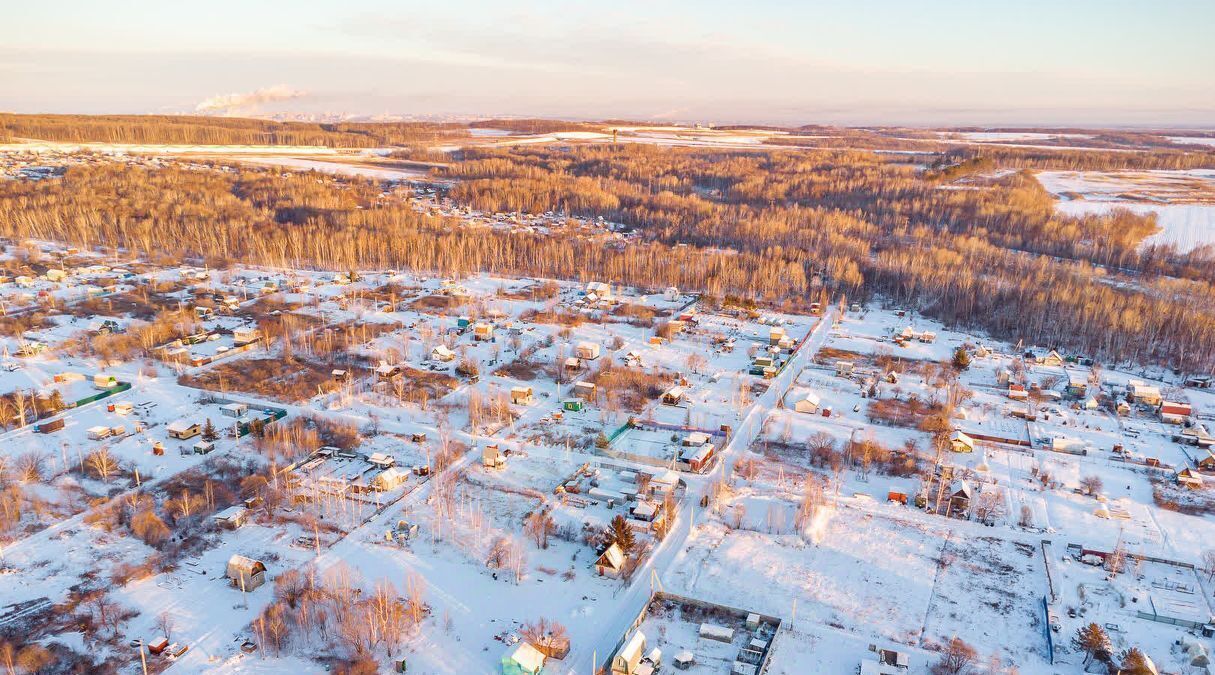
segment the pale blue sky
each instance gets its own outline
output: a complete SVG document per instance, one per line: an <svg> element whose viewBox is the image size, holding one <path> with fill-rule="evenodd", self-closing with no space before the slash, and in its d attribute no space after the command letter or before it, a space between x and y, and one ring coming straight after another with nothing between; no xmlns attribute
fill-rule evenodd
<svg viewBox="0 0 1215 675"><path fill-rule="evenodd" d="M345 0L341 2L212 0L206 3L62 0L6 4L0 26L0 109L24 112L189 112L211 97L269 89L294 95L235 109L239 112L346 112L358 114L527 115L790 123L1111 124L1215 125L1215 4L1212 0L900 1L805 2L692 0L526 2Z"/></svg>

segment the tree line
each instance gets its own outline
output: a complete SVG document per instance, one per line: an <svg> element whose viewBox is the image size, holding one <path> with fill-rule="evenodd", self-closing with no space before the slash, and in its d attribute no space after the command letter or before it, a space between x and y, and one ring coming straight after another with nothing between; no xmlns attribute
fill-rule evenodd
<svg viewBox="0 0 1215 675"><path fill-rule="evenodd" d="M411 122L391 123L328 123L282 122L255 119L165 115L48 115L0 114L0 140L34 139L48 141L79 143L91 142L104 143L222 145L294 145L351 148L381 147L438 141L451 135L468 136L463 124Z"/></svg>

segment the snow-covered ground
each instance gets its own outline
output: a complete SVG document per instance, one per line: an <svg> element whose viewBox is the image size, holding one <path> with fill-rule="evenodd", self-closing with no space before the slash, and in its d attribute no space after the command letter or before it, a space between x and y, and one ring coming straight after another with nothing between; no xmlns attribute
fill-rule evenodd
<svg viewBox="0 0 1215 675"><path fill-rule="evenodd" d="M1061 213L1073 216L1106 213L1115 208L1125 209L1141 214L1156 214L1159 231L1146 239L1144 244L1172 244L1184 252L1205 245L1215 245L1215 170L1192 170L1188 171L1096 172L1076 172L1068 171L1040 172L1037 176L1042 185L1059 199L1055 208Z"/></svg>
<svg viewBox="0 0 1215 675"><path fill-rule="evenodd" d="M355 278L306 270L167 267L63 254L68 278L0 282L0 298L8 307L42 308L51 318L1 339L0 394L56 393L69 403L97 392L92 375L110 373L133 388L108 399L61 411L65 427L48 434L21 427L0 434L11 467L41 457L39 473L14 481L39 506L21 512L6 536L0 603L65 603L93 591L131 612L107 643L89 637L91 653L139 669L130 640L156 637L162 613L175 619L171 638L189 651L151 664L177 672L310 672L349 647L339 637L301 629L280 653L270 649L259 616L281 596L280 577L344 578L364 598L386 581L403 597L420 586L426 609L419 625L392 637L392 656L408 658L410 673L492 673L524 624L542 617L564 624L573 647L566 659L549 661L545 673L581 673L605 662L655 588L782 618L769 673L853 672L873 644L911 654L913 675L923 675L942 644L956 635L1023 673L1079 672L1079 657L1066 645L1083 617L1121 627L1118 644L1144 647L1163 667L1179 666L1169 647L1186 630L1140 618L1129 599L1190 583L1215 533L1210 514L1162 508L1156 501L1172 498L1202 506L1211 488L1178 493L1174 473L1204 456L1142 404L1120 415L1110 409L1136 378L1193 403L1196 418L1215 414L1215 393L1180 387L1176 375L1033 361L1008 345L875 305L809 315L703 306L694 295L487 276L437 279L385 270L364 271ZM301 465L278 475L285 497L232 531L210 524L211 512L247 494L246 473L266 470L274 441L221 434L211 454L182 453L198 440L170 438L167 424L182 418L231 427L214 394L248 403L253 411L280 407L300 436ZM106 342L87 331L104 317L137 332L144 299L194 316L200 303L223 306L188 329L218 336L186 347L193 356L218 356L239 327L292 328L290 347L280 339L211 364L168 363L149 355L106 363L82 345ZM638 570L626 581L598 575L593 536L619 515L636 534ZM649 617L653 643L694 651L708 673L729 659L731 648L698 639L692 622ZM130 514L153 507L190 543L161 566L161 550L131 535ZM1134 573L1111 576L1082 564L1066 548L1071 543L1183 563L1145 562ZM923 419L957 396L948 426L982 438L971 452L935 452ZM225 564L235 553L264 561L271 580L246 594L224 580ZM354 427L343 455L313 454L323 442L307 420ZM689 434L706 432L718 457L702 468L678 461ZM985 510L938 508L960 479L972 486ZM1070 375L1093 379L1094 408L1062 393ZM555 524L547 548L531 538L524 523L541 511ZM371 457L404 469L399 483L383 490L366 487L383 472ZM1048 565L1054 580L1055 664L1048 662ZM1003 377L1041 390L1032 403L1011 401ZM107 476L88 457L104 448L119 468ZM106 286L107 275L123 280L93 305L85 286ZM44 638L72 646L86 639L74 628ZM642 502L663 507L663 526L644 520ZM960 347L974 356L961 373L948 363ZM503 465L482 466L490 444L505 452ZM91 440L89 431L123 425L121 436ZM1054 452L1055 438L1075 442L1083 454ZM413 468L436 465L440 454L448 468L425 477ZM382 645L371 652L382 671L391 665ZM1210 592L1199 578L1190 594L1206 603ZM659 400L677 384L685 395L673 404ZM659 338L657 327L674 319L682 328ZM816 495L810 517L799 516L806 495ZM406 541L398 538L404 522L419 527ZM596 394L578 390L581 381L599 382ZM33 340L47 347L38 354L23 353ZM613 369L635 378L614 386ZM764 374L760 358L784 365ZM190 502L191 491L222 503ZM303 376L300 387L275 387ZM240 377L255 367L264 379Z"/></svg>

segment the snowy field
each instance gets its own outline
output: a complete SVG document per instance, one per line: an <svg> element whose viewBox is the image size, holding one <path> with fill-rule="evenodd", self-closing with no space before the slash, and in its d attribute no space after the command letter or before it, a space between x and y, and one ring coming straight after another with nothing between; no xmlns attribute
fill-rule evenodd
<svg viewBox="0 0 1215 675"><path fill-rule="evenodd" d="M1201 246L1215 244L1215 171L1207 170L1187 171L1156 171L1107 173L1097 172L1041 172L1036 176L1046 189L1060 199L1056 206L1060 213L1073 216L1106 213L1115 208L1126 209L1141 214L1155 214L1160 230L1146 239L1145 243L1172 244L1184 253Z"/></svg>

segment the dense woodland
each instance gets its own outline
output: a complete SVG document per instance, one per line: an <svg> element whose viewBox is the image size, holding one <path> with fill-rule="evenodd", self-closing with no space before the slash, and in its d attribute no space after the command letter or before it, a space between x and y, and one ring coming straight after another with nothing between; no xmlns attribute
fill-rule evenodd
<svg viewBox="0 0 1215 675"><path fill-rule="evenodd" d="M233 259L266 264L342 269L399 267L452 276L477 272L610 281L652 288L672 285L721 297L734 296L791 308L803 307L825 292L855 300L878 295L901 306L912 306L952 324L986 330L1001 338L1082 352L1104 360L1143 359L1195 371L1215 370L1215 257L1209 249L1182 255L1168 247L1142 248L1140 242L1156 228L1153 219L1124 212L1078 219L1055 216L1050 197L1027 171L974 181L986 169L1040 163L1049 167L1053 151L998 149L985 158L962 154L937 156L927 171L901 156L837 150L728 151L628 145L576 145L466 150L440 172L457 180L450 197L480 210L601 216L636 232L627 245L604 245L603 239L488 230L421 213L400 193L384 196L376 183L251 170L236 174L170 168L78 167L55 181L0 183L0 235L52 239L87 246L117 245L147 256L191 257L217 264ZM1095 153L1087 168L1105 168L1104 162L1153 164L1179 153ZM1186 164L1215 166L1211 153L1184 156ZM966 175L965 185L948 182Z"/></svg>
<svg viewBox="0 0 1215 675"><path fill-rule="evenodd" d="M383 147L435 141L450 135L468 136L464 125L414 122L390 123L338 123L326 124L199 116L137 115L90 116L82 115L34 115L0 114L0 141L24 139L79 143L85 142L151 144L258 145L306 145L351 148Z"/></svg>

